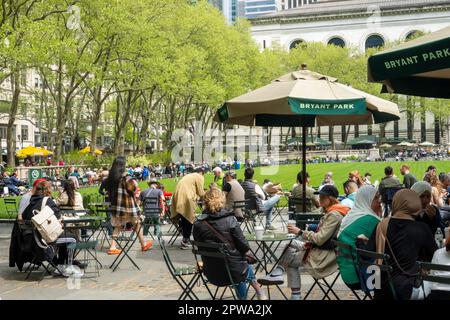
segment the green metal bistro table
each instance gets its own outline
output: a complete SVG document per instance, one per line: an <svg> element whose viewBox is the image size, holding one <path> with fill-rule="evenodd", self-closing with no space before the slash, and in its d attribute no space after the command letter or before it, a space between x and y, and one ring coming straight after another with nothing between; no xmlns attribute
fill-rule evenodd
<svg viewBox="0 0 450 320"><path fill-rule="evenodd" d="M88 243L99 227L101 222L106 219L105 217L95 216L90 216L86 215L81 217L64 217L62 221L64 225L64 230L71 229L87 230L91 230L92 232L90 236L80 241L78 242ZM101 267L103 265L98 261L97 257L93 257ZM77 256L78 252L74 252L74 258Z"/></svg>
<svg viewBox="0 0 450 320"><path fill-rule="evenodd" d="M256 250L250 249L253 254L257 257L258 261L254 269L256 275L261 269L266 275L272 272L275 267L284 253L285 249L283 251L281 255L277 256L277 251L280 246L283 242L287 242L286 249L295 238L295 235L291 235L286 233L269 233L265 234L261 240L257 240L255 234L254 233L250 234L246 234L245 237L248 242L254 242L258 248ZM287 296L284 293L280 287L276 285L277 288L281 293L284 299L288 300ZM268 287L268 294L270 300L270 287ZM269 264L274 261L274 263L270 268Z"/></svg>

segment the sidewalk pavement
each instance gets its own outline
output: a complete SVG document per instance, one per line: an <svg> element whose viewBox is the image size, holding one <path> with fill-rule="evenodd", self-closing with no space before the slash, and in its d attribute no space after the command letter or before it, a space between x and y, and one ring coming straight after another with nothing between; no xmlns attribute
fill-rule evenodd
<svg viewBox="0 0 450 320"><path fill-rule="evenodd" d="M100 277L89 279L81 278L79 288L66 278L47 276L39 282L42 273L42 269L33 273L29 279L25 281L25 274L20 272L15 268L8 267L9 245L10 241L9 236L12 228L11 224L7 225L0 225L0 299L7 300L25 300L29 299L50 300L76 300L80 299L95 300L172 300L177 299L181 292L180 288L168 271L158 244L155 241L153 249L142 253L137 243L131 253L141 270L137 270L126 258L114 273L109 267L115 257L106 255L106 249L98 252L98 257L104 266L100 271ZM174 246L168 247L169 254L175 266L185 266L194 265L194 258L191 250L180 250L179 245L181 239L178 239ZM341 299L356 299L339 278L334 288ZM302 273L302 296L309 289L313 281L309 275ZM194 290L200 299L210 299L208 294L202 283L198 283ZM309 298L314 300L321 299L323 295L317 287ZM282 299L282 296L276 288L271 288L271 299ZM289 290L284 284L282 288L285 294L289 297ZM170 225L162 226L163 233L166 233ZM250 288L249 297L253 295L253 289ZM164 236L166 244L170 237ZM278 222L276 225L282 229ZM279 251L284 247L280 246Z"/></svg>

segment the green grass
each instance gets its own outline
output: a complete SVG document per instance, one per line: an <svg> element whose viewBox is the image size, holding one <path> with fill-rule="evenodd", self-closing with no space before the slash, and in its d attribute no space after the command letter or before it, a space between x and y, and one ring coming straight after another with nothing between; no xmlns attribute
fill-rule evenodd
<svg viewBox="0 0 450 320"><path fill-rule="evenodd" d="M333 172L333 178L340 192L343 193L343 189L342 184L347 180L349 171L358 170L362 176L367 172L372 173L372 182L379 180L384 176L384 169L387 165L394 167L394 173L401 178L400 173L400 166L403 162L353 162L349 163L307 164L307 171L311 177L311 184L314 186L319 186L325 173L329 171ZM282 166L276 166L255 168L255 180L262 184L264 179L267 178L274 182L282 184L283 189L290 190L295 182L297 174L301 169L301 165L284 165ZM450 169L450 161L423 161L417 162L411 161L405 163L409 164L412 172L420 181L428 165L435 165L438 173L443 172L449 173ZM179 179L163 179L159 181L165 185L167 191L173 191ZM98 191L98 187L84 188L80 189L80 193L84 196L91 194L96 194ZM205 187L209 186L213 181L213 174L209 173L205 175ZM6 214L4 205L0 203L0 218L6 218ZM237 170L238 178L244 178L244 169ZM147 186L146 182L140 182L141 189L145 189Z"/></svg>

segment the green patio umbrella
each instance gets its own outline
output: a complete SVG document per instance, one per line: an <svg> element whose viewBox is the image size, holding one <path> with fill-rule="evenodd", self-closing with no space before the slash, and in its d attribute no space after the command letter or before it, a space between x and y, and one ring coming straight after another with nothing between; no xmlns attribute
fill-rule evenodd
<svg viewBox="0 0 450 320"><path fill-rule="evenodd" d="M391 49L380 52L370 57L368 61L368 80L371 82L378 82L383 83L383 92L395 93L425 97L446 98L450 98L450 61L450 26L443 29L423 36L419 38L415 39Z"/></svg>
<svg viewBox="0 0 450 320"><path fill-rule="evenodd" d="M265 86L227 101L217 112L214 120L222 123L251 126L282 126L289 127L302 126L302 165L303 173L306 174L306 145L307 127L342 125L356 125L381 123L400 119L398 106L391 102L350 87L339 83L335 78L319 74L306 69L306 65L302 65L302 70L289 73L277 79ZM303 196L306 197L306 185L304 184ZM303 210L305 211L306 201L303 201Z"/></svg>

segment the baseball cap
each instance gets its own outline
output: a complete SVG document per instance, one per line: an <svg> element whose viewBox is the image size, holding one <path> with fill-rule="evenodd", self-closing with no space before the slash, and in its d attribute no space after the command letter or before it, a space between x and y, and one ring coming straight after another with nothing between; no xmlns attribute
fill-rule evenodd
<svg viewBox="0 0 450 320"><path fill-rule="evenodd" d="M320 195L331 196L335 198L337 198L339 197L339 193L336 187L332 185L326 185L322 187L319 192Z"/></svg>
<svg viewBox="0 0 450 320"><path fill-rule="evenodd" d="M33 183L33 187L36 187L37 184L44 181L48 181L44 178L38 178L40 179L36 179Z"/></svg>

